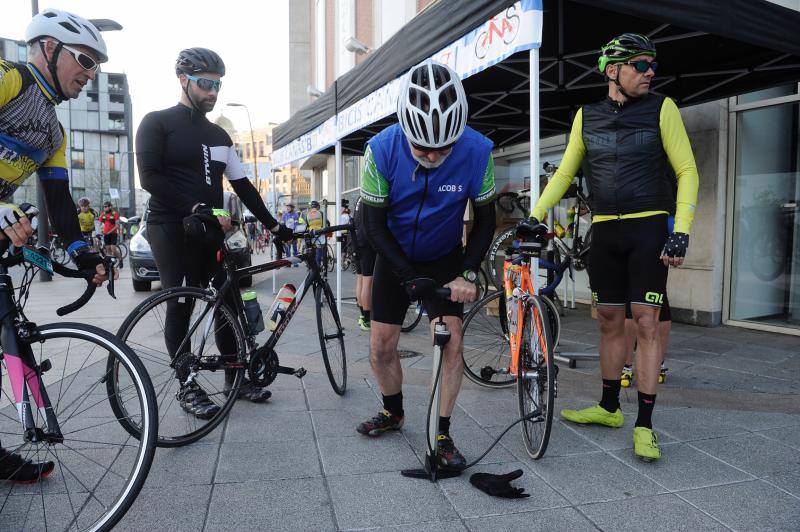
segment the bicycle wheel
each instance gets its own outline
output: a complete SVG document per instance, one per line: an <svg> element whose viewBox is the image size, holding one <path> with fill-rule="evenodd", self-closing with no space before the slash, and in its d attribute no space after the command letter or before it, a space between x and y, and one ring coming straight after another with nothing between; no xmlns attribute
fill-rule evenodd
<svg viewBox="0 0 800 532"><path fill-rule="evenodd" d="M110 530L125 514L138 495L150 469L154 455L157 429L157 413L153 388L145 369L133 352L110 333L93 326L66 322L38 327L35 343L20 345L42 369L41 380L57 420L63 440L48 441L46 437L33 441L23 435L18 413L9 386L4 387L0 401L0 431L3 447L33 461L49 460L55 463L54 471L39 483L26 485L5 483L0 488L0 526L5 530L47 529L52 527L64 530ZM124 403L130 419L143 428L139 438L132 437L120 424L121 420L111 408L111 397L107 390L107 357L118 362L121 395L112 399ZM48 430L41 410L35 407L36 394L31 393L32 420L43 432ZM0 367L0 374L5 383L9 383L7 363L13 358L7 354ZM41 388L32 385L30 375L28 389Z"/></svg>
<svg viewBox="0 0 800 532"><path fill-rule="evenodd" d="M466 377L477 384L492 388L510 387L514 384L515 376L509 374L510 356L508 329L504 292L494 291L471 308L464 319L463 332L463 349L464 371Z"/></svg>
<svg viewBox="0 0 800 532"><path fill-rule="evenodd" d="M556 303L549 297L545 295L538 296L543 304L547 318L546 322L549 324L551 337L553 340L553 350L559 345L560 337L560 315Z"/></svg>
<svg viewBox="0 0 800 532"><path fill-rule="evenodd" d="M544 306L537 297L531 297L526 305L523 326L523 335L520 348L520 361L518 365L517 384L520 417L530 418L521 422L521 429L526 451L534 459L540 459L546 451L552 426L556 372L553 357L553 346Z"/></svg>
<svg viewBox="0 0 800 532"><path fill-rule="evenodd" d="M118 246L120 253L120 258L123 259L127 258L129 250L128 249L127 245L123 242L122 242L118 244Z"/></svg>
<svg viewBox="0 0 800 532"><path fill-rule="evenodd" d="M486 272L484 267L480 267L478 271L478 276L480 285L479 300L480 300L486 297L489 291L489 283L490 283L488 274Z"/></svg>
<svg viewBox="0 0 800 532"><path fill-rule="evenodd" d="M346 354L345 353L344 334L336 307L336 302L331 291L330 286L326 283L314 283L314 295L316 310L317 325L322 355L328 377L334 392L341 396L345 393L347 381Z"/></svg>
<svg viewBox="0 0 800 532"><path fill-rule="evenodd" d="M492 243L485 259L485 264L487 272L492 283L497 290L503 290L503 264L505 259L504 254L505 249L510 246L514 239L516 228L512 226L498 234Z"/></svg>
<svg viewBox="0 0 800 532"><path fill-rule="evenodd" d="M159 412L159 429L157 443L159 447L176 447L193 443L210 433L227 416L235 401L244 376L244 366L238 354L247 351L245 337L234 312L223 302L213 314L212 309L215 299L210 292L198 288L180 287L165 290L145 300L131 312L120 327L117 336L129 345L143 362L153 381ZM205 394L214 407L205 402L207 408L196 415L191 412L191 401L185 401L189 394L196 396ZM132 422L125 426L134 436L140 429ZM191 376L193 385L184 385ZM168 327L170 332L169 339L165 333ZM174 312L167 317L168 308ZM124 404L117 408L124 412Z"/></svg>
<svg viewBox="0 0 800 532"><path fill-rule="evenodd" d="M401 328L401 332L410 332L418 325L421 320L423 312L423 309L420 303L412 302L408 307Z"/></svg>

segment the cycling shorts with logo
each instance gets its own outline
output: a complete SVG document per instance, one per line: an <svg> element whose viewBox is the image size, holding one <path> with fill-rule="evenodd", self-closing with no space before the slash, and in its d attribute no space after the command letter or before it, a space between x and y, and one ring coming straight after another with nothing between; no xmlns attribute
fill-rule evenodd
<svg viewBox="0 0 800 532"><path fill-rule="evenodd" d="M391 267L384 257L378 255L375 266L372 294L372 320L383 323L402 325L408 307L411 303L400 279L392 272ZM439 285L443 285L457 278L463 271L462 265L463 251L460 245L451 252L435 261L425 262L416 262L411 264L419 277L429 277L435 279ZM423 300L422 303L427 312L429 320L444 316L463 317L463 304L437 298Z"/></svg>
<svg viewBox="0 0 800 532"><path fill-rule="evenodd" d="M588 265L591 289L598 304L615 305L624 305L629 302L657 306L661 306L665 299L668 269L663 263L660 258L667 236L667 214L660 214L639 218L622 219L599 222L592 225L592 243Z"/></svg>
<svg viewBox="0 0 800 532"><path fill-rule="evenodd" d="M665 322L672 321L671 310L668 299L667 295L665 292L659 315L659 322ZM625 308L626 315L626 319L633 319L630 303L626 303Z"/></svg>

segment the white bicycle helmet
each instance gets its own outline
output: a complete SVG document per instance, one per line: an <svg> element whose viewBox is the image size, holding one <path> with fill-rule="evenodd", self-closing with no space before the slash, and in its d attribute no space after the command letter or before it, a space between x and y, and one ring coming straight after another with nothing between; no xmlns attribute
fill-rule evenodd
<svg viewBox="0 0 800 532"><path fill-rule="evenodd" d="M410 143L421 148L439 149L444 148L456 142L462 134L466 125L468 110L467 98L460 79L454 71L444 64L429 59L412 68L403 80L398 98L397 113L400 125Z"/></svg>
<svg viewBox="0 0 800 532"><path fill-rule="evenodd" d="M26 30L25 37L26 42L30 43L41 37L48 36L67 45L80 45L88 47L98 55L98 62L102 63L108 61L107 48L100 31L89 21L77 15L68 12L55 9L47 9L33 17Z"/></svg>

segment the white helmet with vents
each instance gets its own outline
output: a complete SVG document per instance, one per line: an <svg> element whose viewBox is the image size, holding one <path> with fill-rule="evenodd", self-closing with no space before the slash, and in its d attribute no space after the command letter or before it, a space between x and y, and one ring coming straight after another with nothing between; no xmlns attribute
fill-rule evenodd
<svg viewBox="0 0 800 532"><path fill-rule="evenodd" d="M29 43L47 35L67 45L81 45L89 48L97 54L99 63L108 61L106 45L100 31L95 25L80 16L67 12L55 9L47 9L34 16L26 30L25 41Z"/></svg>
<svg viewBox="0 0 800 532"><path fill-rule="evenodd" d="M417 147L432 149L441 149L453 144L460 138L466 125L468 110L467 98L460 79L454 71L444 64L428 59L410 70L402 82L397 105L397 113L400 125L411 144Z"/></svg>

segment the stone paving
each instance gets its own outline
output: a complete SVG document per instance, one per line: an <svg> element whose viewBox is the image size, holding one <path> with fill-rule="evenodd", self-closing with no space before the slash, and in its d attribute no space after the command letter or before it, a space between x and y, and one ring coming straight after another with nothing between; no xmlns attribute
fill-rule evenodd
<svg viewBox="0 0 800 532"><path fill-rule="evenodd" d="M583 427L555 420L546 457L535 462L527 458L518 429L512 429L473 471L500 472L522 469L525 474L513 484L524 487L531 497L512 501L489 497L468 484L468 474L434 483L402 477L399 470L419 466L425 447L425 422L430 374L430 345L423 326L401 338L401 347L424 355L404 359L406 420L404 430L371 440L355 433L355 425L380 409L380 392L370 374L366 335L355 326L356 306L343 303L343 318L347 328L348 390L343 398L332 393L319 354L311 305L306 301L276 348L283 364L305 366L310 373L302 380L282 374L271 387L275 396L265 405L239 402L223 425L201 442L184 448L159 450L144 490L117 530L407 530L411 531L572 530L799 530L800 506L800 338L727 327L709 329L675 324L668 353L669 379L660 389L653 421L662 443L663 459L650 465L637 461L632 454L632 428L636 413L636 391L623 391L624 428ZM453 417L452 435L469 460L479 455L518 414L514 389L489 390L465 381ZM556 409L590 406L599 398L598 362L580 362L575 370L561 365ZM114 330L144 294L133 294L125 272L116 302L99 292L92 304L72 317ZM567 312L563 322L563 350L597 350L598 334L586 308ZM27 313L43 323L53 318L54 301L67 301L75 288L72 281L59 279L43 290L34 289ZM265 307L272 298L271 280L256 280L260 303ZM304 274L298 269L280 275L279 284L289 278L298 282ZM343 295L352 294L352 273L343 273Z"/></svg>

